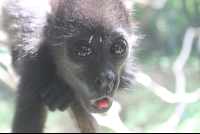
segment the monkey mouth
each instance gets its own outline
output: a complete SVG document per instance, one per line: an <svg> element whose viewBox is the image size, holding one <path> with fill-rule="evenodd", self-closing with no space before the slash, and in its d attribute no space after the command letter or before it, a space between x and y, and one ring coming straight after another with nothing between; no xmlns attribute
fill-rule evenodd
<svg viewBox="0 0 200 134"><path fill-rule="evenodd" d="M92 100L91 102L92 106L100 110L104 110L109 108L111 106L112 100L111 99L106 97L107 98L105 98L98 100Z"/></svg>

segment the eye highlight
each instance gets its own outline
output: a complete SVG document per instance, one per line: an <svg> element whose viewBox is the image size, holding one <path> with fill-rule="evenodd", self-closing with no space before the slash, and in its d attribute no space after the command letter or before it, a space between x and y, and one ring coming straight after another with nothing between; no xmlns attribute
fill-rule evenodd
<svg viewBox="0 0 200 134"><path fill-rule="evenodd" d="M92 55L92 48L85 44L82 44L78 45L75 47L75 51L78 56L82 57L86 57Z"/></svg>
<svg viewBox="0 0 200 134"><path fill-rule="evenodd" d="M111 52L112 54L121 55L125 53L126 49L126 45L122 42L117 42L113 44L111 48Z"/></svg>

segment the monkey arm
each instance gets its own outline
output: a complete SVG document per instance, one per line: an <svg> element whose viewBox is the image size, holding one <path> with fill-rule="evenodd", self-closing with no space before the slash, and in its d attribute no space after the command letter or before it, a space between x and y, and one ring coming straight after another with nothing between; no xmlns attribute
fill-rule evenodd
<svg viewBox="0 0 200 134"><path fill-rule="evenodd" d="M55 77L56 79L51 80L51 81L48 86L40 91L40 94L43 99L44 104L48 107L50 111L56 111L54 110L59 109L60 111L64 111L65 110L73 104L77 99L76 95L75 94L71 88L62 82L63 81L58 79L60 78Z"/></svg>
<svg viewBox="0 0 200 134"><path fill-rule="evenodd" d="M12 132L17 133L28 133L26 132L33 133L42 133L46 119L48 111L47 109L42 103L41 96L40 98L37 94L33 94L25 92L20 92L19 90L17 98L17 103L16 108L15 115L12 128Z"/></svg>
<svg viewBox="0 0 200 134"><path fill-rule="evenodd" d="M49 54L48 50L44 48L41 48L44 53L39 53L35 58L31 58L32 55L27 54L26 56L21 59L25 63L22 65L18 64L19 70L18 72L21 76L20 83L18 87L17 98L17 102L14 119L13 126L13 132L42 132L44 125L46 117L46 110L45 105L52 111L58 108L63 111L69 107L76 99L74 94L66 84L61 81L55 73L55 67L53 63Z"/></svg>

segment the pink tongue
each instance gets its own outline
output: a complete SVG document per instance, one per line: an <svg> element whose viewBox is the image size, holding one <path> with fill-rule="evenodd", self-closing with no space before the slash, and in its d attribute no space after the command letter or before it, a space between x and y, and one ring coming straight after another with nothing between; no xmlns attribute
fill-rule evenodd
<svg viewBox="0 0 200 134"><path fill-rule="evenodd" d="M106 108L108 105L106 101L104 100L106 99L104 99L100 100L96 101L96 102L100 108Z"/></svg>

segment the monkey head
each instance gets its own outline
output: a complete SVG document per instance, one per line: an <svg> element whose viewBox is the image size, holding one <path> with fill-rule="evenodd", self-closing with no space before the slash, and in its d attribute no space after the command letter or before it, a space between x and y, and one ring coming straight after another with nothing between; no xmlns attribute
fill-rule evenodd
<svg viewBox="0 0 200 134"><path fill-rule="evenodd" d="M71 5L69 1L66 6L64 1L61 8L65 8L64 12L61 13L56 10L50 15L48 21L50 26L46 30L48 34L47 40L51 45L51 49L56 62L56 69L59 75L72 89L81 100L88 110L93 113L99 113L106 112L112 105L114 95L118 88L126 84L131 83L132 79L131 73L129 74L130 78L125 76L128 68L129 64L126 63L128 58L130 59L130 55L133 44L132 27L132 19L129 13L128 9L118 7L118 10L123 10L117 14L112 14L106 13L102 14L93 7L88 8L92 4L96 5L96 1L90 1L90 4L87 3L87 10L85 9L84 4L82 4L77 1L75 2L71 1ZM68 11L68 6L80 7L74 11ZM101 7L106 10L111 10L109 5L104 3L104 7L106 4L109 8ZM128 14L123 15L124 12Z"/></svg>

